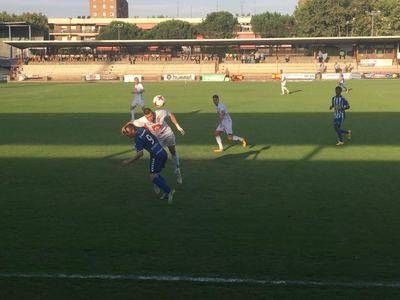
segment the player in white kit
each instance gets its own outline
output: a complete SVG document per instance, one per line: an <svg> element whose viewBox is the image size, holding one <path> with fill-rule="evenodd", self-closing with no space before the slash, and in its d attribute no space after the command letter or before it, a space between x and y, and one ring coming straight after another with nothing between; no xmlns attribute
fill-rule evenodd
<svg viewBox="0 0 400 300"><path fill-rule="evenodd" d="M143 110L144 116L138 119L133 121L133 125L137 127L143 127L147 128L150 132L156 136L162 147L168 147L169 151L170 151L175 168L175 173L177 177L177 183L182 184L182 178L179 159L176 149L176 143L175 136L172 130L166 121L166 118L169 117L172 122L176 127L179 132L183 135L185 134L184 129L178 123L174 114L163 109L157 110L153 112L150 108L146 108Z"/></svg>
<svg viewBox="0 0 400 300"><path fill-rule="evenodd" d="M280 74L281 80L281 95L289 94L290 92L288 88L286 87L287 81L285 74L283 74L283 70L280 70L281 76Z"/></svg>
<svg viewBox="0 0 400 300"><path fill-rule="evenodd" d="M135 111L137 107L140 107L142 111L144 108L144 96L143 98L144 89L143 84L139 82L139 78L135 76L134 81L135 81L134 85L134 89L132 93L134 94L134 98L133 99L130 107L131 117L132 121L135 120Z"/></svg>
<svg viewBox="0 0 400 300"><path fill-rule="evenodd" d="M213 102L217 109L217 113L218 117L217 124L218 124L214 134L219 148L213 151L217 153L224 151L224 149L221 136L224 131L227 135L228 140L232 141L237 141L241 143L243 147L247 147L247 143L245 139L241 137L233 135L232 124L232 120L224 104L220 100L218 95L213 95Z"/></svg>

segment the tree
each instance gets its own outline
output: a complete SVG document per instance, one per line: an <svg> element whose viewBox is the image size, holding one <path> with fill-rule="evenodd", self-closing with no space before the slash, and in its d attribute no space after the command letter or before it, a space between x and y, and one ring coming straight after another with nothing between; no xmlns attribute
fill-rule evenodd
<svg viewBox="0 0 400 300"><path fill-rule="evenodd" d="M194 27L190 23L178 20L171 20L163 22L158 24L154 27L146 34L146 38L157 39L192 39L196 36Z"/></svg>
<svg viewBox="0 0 400 300"><path fill-rule="evenodd" d="M376 3L376 8L381 12L376 25L376 31L377 35L396 35L400 34L400 0L381 0Z"/></svg>
<svg viewBox="0 0 400 300"><path fill-rule="evenodd" d="M96 39L101 40L115 40L119 39L124 40L130 40L141 39L143 36L143 32L140 28L135 25L119 21L113 21L108 25L102 28L96 38Z"/></svg>
<svg viewBox="0 0 400 300"><path fill-rule="evenodd" d="M41 13L22 13L21 15L11 14L6 13L8 12L3 11L1 12L0 13L0 22L26 22L32 25L36 28L43 31L47 32L48 30L48 18L44 15Z"/></svg>
<svg viewBox="0 0 400 300"><path fill-rule="evenodd" d="M198 30L200 34L202 34L206 38L233 38L237 30L238 24L237 18L234 17L230 12L215 12L208 14L205 20L198 26Z"/></svg>
<svg viewBox="0 0 400 300"><path fill-rule="evenodd" d="M349 0L310 0L299 6L298 5L294 13L297 35L314 37L321 36L342 36L346 29L346 22L349 18L348 13L348 9L350 2Z"/></svg>
<svg viewBox="0 0 400 300"><path fill-rule="evenodd" d="M280 13L274 13L266 12L262 14L254 15L251 19L251 23L253 31L261 36L261 37L266 38L284 37L288 37L292 35L293 31L294 18L292 16L279 14Z"/></svg>
<svg viewBox="0 0 400 300"><path fill-rule="evenodd" d="M369 36L371 33L372 22L372 18L369 12L377 11L376 1L361 0L352 0L349 7L349 11L352 22L352 31L353 35L358 36ZM378 21L375 16L375 21Z"/></svg>

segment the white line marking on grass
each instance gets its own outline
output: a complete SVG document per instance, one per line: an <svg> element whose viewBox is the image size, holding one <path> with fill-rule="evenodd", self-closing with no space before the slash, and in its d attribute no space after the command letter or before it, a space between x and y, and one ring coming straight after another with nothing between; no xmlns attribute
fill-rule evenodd
<svg viewBox="0 0 400 300"><path fill-rule="evenodd" d="M343 281L325 281L303 280L282 280L262 279L240 278L206 277L183 276L151 275L139 275L129 274L125 275L109 274L75 274L53 273L0 273L0 278L17 278L40 279L70 279L93 280L119 280L142 281L178 282L207 283L236 284L252 284L259 285L282 286L324 287L337 287L360 288L370 288L374 287L393 288L400 288L400 282L358 281L351 281L347 282Z"/></svg>

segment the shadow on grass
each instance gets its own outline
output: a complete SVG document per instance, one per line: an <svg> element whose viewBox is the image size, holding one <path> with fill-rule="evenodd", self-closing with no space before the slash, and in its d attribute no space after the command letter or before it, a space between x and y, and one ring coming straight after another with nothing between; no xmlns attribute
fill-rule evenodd
<svg viewBox="0 0 400 300"><path fill-rule="evenodd" d="M148 160L142 160L127 168L114 168L107 159L22 159L16 158L0 159L1 224L0 233L2 240L1 259L3 272L55 272L106 273L113 269L115 273L222 275L239 274L243 277L254 278L269 276L276 278L294 278L341 279L344 271L347 279L370 280L384 276L386 280L400 278L399 269L392 266L400 264L398 231L400 224L398 216L400 205L397 199L400 168L400 162L376 162L272 161L254 160L252 156L269 150L268 145L260 150L228 155L217 159L203 160L182 160L184 184L178 187L174 204L170 206L155 197L148 175ZM162 173L171 186L175 177L170 161Z"/></svg>
<svg viewBox="0 0 400 300"><path fill-rule="evenodd" d="M302 89L298 89L298 90L289 91L291 92L288 94L293 94L301 92L303 92L303 90Z"/></svg>
<svg viewBox="0 0 400 300"><path fill-rule="evenodd" d="M83 113L75 114L0 114L0 139L2 144L65 145L95 145L126 144L126 140L120 135L120 127L126 122L127 114L112 113L108 114ZM332 127L332 113L232 113L234 133L240 136L245 136L254 144L297 145L332 145L337 140ZM350 113L347 116L345 127L351 128L354 133L353 145L400 145L399 125L400 113ZM176 114L178 120L186 132L185 136L176 135L178 145L215 145L215 140L213 136L216 118L214 113L202 113L194 112Z"/></svg>

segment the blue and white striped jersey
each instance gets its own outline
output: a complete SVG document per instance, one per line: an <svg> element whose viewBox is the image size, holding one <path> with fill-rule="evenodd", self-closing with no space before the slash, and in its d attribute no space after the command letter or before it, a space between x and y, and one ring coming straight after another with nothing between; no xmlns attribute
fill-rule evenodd
<svg viewBox="0 0 400 300"><path fill-rule="evenodd" d="M335 96L332 98L332 102L331 106L334 110L334 118L337 119L344 119L345 115L345 110L349 109L350 107L350 106L347 100L342 96Z"/></svg>

